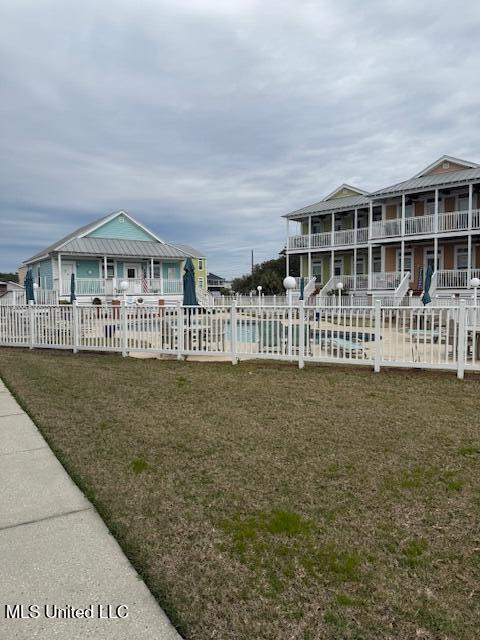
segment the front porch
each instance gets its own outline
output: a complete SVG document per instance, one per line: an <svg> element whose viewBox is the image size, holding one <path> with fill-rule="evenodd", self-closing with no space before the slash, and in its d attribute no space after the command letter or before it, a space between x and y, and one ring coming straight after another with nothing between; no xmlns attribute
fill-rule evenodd
<svg viewBox="0 0 480 640"><path fill-rule="evenodd" d="M167 260L157 260L152 258L134 259L119 259L106 256L101 257L82 257L74 258L68 255L59 255L54 263L53 276L53 289L59 292L60 299L70 297L71 277L75 276L75 292L80 301L87 300L97 297L108 299L119 297L124 295L145 297L152 296L180 297L183 293L183 282L181 277L184 261L171 259ZM126 283L127 287L124 292L122 288L122 283Z"/></svg>

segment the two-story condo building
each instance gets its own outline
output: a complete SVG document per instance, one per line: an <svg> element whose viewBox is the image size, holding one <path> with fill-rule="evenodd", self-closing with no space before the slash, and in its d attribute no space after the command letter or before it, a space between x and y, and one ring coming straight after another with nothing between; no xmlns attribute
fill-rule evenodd
<svg viewBox="0 0 480 640"><path fill-rule="evenodd" d="M187 257L191 257L195 267L196 283L199 294L207 290L207 271L206 258L198 251L187 245L179 245L165 242L150 230L124 211L117 211L78 229L44 249L25 261L24 265L33 271L34 281L41 291L52 291L57 293L59 299L69 300L72 273L75 277L75 291L78 302L92 302L96 297L101 301L113 299L124 294L120 285L124 280L127 284L126 294L134 299L142 298L146 301L170 300L180 300L183 294L183 267Z"/></svg>
<svg viewBox="0 0 480 640"><path fill-rule="evenodd" d="M369 193L353 186L343 184L319 202L285 215L287 222L287 274L289 269L289 256L299 253L301 257L301 275L308 280L310 293L314 290L323 295L334 289L340 281L350 293L365 294L392 295L400 299L410 291L419 296L423 288L425 272L430 264L434 268L430 294L441 296L461 295L468 293L471 278L480 276L480 165L448 156L444 156L407 180ZM292 222L298 225L297 234L291 234Z"/></svg>

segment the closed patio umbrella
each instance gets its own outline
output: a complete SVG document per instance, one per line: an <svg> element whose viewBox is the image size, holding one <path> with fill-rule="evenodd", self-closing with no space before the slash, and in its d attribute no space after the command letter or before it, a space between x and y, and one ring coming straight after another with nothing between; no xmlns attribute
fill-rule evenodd
<svg viewBox="0 0 480 640"><path fill-rule="evenodd" d="M71 276L70 291L70 303L73 304L76 299L75 290L75 276L72 272Z"/></svg>
<svg viewBox="0 0 480 640"><path fill-rule="evenodd" d="M433 272L432 266L430 265L429 264L426 272L425 279L424 290L422 298L422 302L425 306L431 302L431 298L429 294Z"/></svg>
<svg viewBox="0 0 480 640"><path fill-rule="evenodd" d="M301 277L300 280L300 290L299 299L302 300L304 299L304 285L305 285L304 281L304 277Z"/></svg>
<svg viewBox="0 0 480 640"><path fill-rule="evenodd" d="M24 283L26 299L27 304L31 302L35 303L34 290L33 274L30 268L27 272Z"/></svg>
<svg viewBox="0 0 480 640"><path fill-rule="evenodd" d="M193 263L189 256L186 261L184 268L183 283L183 304L186 306L198 306L198 302L195 289L195 271Z"/></svg>

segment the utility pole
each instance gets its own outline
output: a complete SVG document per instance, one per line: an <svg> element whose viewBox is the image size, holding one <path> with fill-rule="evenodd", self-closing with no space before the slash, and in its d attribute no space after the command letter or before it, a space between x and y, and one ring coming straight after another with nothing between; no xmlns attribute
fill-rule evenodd
<svg viewBox="0 0 480 640"><path fill-rule="evenodd" d="M251 253L251 273L253 276L254 268L254 251L252 248Z"/></svg>

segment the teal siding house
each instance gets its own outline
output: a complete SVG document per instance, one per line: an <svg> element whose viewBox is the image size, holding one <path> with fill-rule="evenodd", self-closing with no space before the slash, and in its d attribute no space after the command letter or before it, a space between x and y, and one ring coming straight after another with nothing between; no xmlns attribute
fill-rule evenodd
<svg viewBox="0 0 480 640"><path fill-rule="evenodd" d="M202 267L197 278L197 288L200 295L207 288L203 272L206 268L206 257L188 245L178 245L164 241L122 209L76 230L25 261L23 266L32 270L35 282L41 290L57 292L59 299L68 300L70 293L71 275L75 276L77 301L91 302L96 298L105 301L120 297L124 293L120 283L126 282L126 294L135 300L142 299L146 302L175 300L180 300L183 294L182 278L184 261L189 257Z"/></svg>

